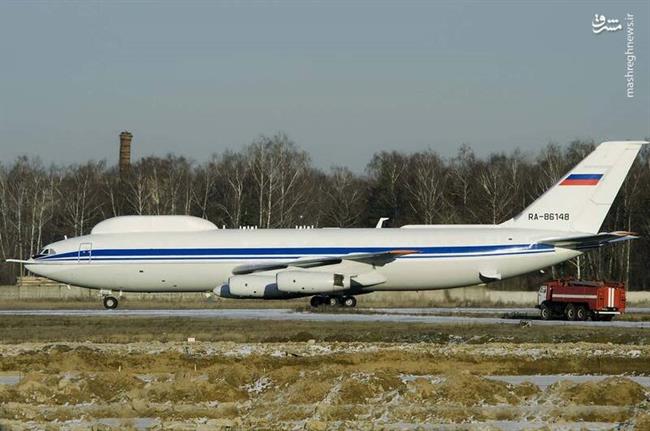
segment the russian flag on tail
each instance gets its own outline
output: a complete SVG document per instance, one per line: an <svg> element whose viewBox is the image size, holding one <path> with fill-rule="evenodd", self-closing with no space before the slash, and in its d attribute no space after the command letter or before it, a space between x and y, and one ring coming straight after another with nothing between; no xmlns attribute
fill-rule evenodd
<svg viewBox="0 0 650 431"><path fill-rule="evenodd" d="M590 186L598 184L603 175L604 174L571 174L563 180L560 184L561 186L570 185L582 185L580 186L586 185Z"/></svg>

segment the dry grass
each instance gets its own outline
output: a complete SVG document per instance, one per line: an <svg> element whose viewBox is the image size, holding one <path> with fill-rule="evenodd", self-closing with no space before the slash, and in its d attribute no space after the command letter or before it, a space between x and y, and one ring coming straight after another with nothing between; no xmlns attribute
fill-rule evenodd
<svg viewBox="0 0 650 431"><path fill-rule="evenodd" d="M159 429L353 429L367 429L397 424L448 423L464 424L474 421L537 419L543 421L618 421L642 429L648 422L648 390L624 375L650 375L650 334L644 329L600 327L523 327L508 325L445 325L344 322L306 322L176 318L5 316L0 321L0 372L22 374L19 385L0 385L0 429L46 429L55 419L59 425L74 420L78 429L134 429L140 418L151 418ZM543 389L529 382L513 385L486 378L495 375L533 375L537 374L603 374L620 376L599 382L573 383L565 380ZM101 418L115 418L113 424L97 425ZM186 343L187 337L197 337L197 343Z"/></svg>
<svg viewBox="0 0 650 431"><path fill-rule="evenodd" d="M54 420L61 422L83 418L91 423L102 418L119 418L119 427L127 427L140 417L155 418L166 429L188 429L210 420L211 428L240 426L244 429L288 429L316 427L325 424L327 429L365 429L371 424L464 423L474 421L523 420L533 412L539 420L647 422L648 389L624 377L609 378L601 382L574 383L563 380L543 390L531 383L509 384L489 379L484 376L503 373L516 374L534 369L540 372L566 373L578 371L573 366L578 363L582 373L594 372L584 367L595 357L607 358L610 364L622 362L618 367L628 373L650 372L643 362L625 362L632 350L607 344L571 344L552 347L540 343L515 346L506 344L429 346L425 344L301 343L280 343L269 345L250 345L222 342L189 344L184 343L107 345L63 344L29 344L1 347L0 369L24 372L20 384L0 387L0 424L20 425L26 423L45 424ZM642 347L639 355L646 364L650 348Z"/></svg>

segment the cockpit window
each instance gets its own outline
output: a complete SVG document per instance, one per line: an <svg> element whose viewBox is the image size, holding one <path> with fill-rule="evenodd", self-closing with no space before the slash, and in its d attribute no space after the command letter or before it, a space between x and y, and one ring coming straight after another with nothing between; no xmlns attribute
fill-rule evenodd
<svg viewBox="0 0 650 431"><path fill-rule="evenodd" d="M54 249L49 248L45 248L38 254L41 256L45 256L52 255L56 254Z"/></svg>

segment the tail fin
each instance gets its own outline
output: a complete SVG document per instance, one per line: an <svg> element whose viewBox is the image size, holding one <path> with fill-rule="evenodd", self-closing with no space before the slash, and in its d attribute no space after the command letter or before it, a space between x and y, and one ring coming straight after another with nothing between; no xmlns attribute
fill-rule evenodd
<svg viewBox="0 0 650 431"><path fill-rule="evenodd" d="M591 233L597 233L601 226L641 146L648 142L636 141L615 141L602 143L557 183L517 216L503 224L505 226Z"/></svg>

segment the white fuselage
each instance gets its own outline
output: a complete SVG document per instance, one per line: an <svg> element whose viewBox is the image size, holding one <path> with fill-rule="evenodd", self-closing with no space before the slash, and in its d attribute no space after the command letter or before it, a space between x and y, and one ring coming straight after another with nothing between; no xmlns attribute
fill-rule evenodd
<svg viewBox="0 0 650 431"><path fill-rule="evenodd" d="M65 283L91 288L131 292L209 292L227 281L236 266L274 261L374 252L397 249L415 251L383 266L372 267L365 263L346 261L336 265L320 266L309 271L361 273L371 268L385 278L386 282L368 287L364 291L441 289L479 284L485 281L481 274L505 279L547 267L577 256L582 252L535 243L540 239L563 235L567 233L546 230L511 228L495 225L454 225L383 229L271 229L261 230L218 229L196 232L156 232L95 234L64 240L50 245L53 254L36 258L25 265L31 272Z"/></svg>

